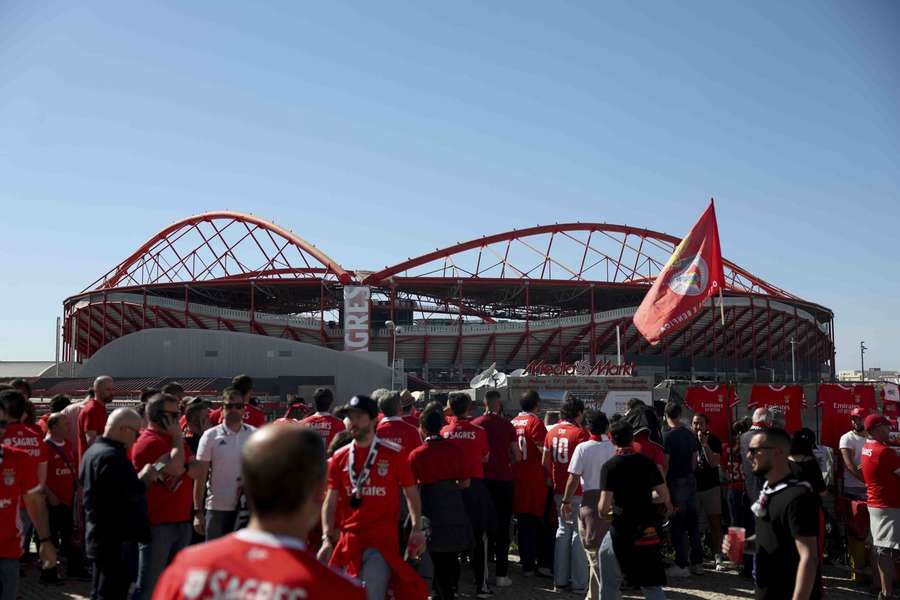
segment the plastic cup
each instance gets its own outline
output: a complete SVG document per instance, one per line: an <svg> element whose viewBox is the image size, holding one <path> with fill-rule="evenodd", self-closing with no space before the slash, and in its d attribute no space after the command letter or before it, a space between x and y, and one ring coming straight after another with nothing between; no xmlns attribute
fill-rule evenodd
<svg viewBox="0 0 900 600"><path fill-rule="evenodd" d="M745 537L746 533L745 528L739 527L728 527L728 533L729 547L728 558L732 563L739 564L743 561L743 557L745 545Z"/></svg>

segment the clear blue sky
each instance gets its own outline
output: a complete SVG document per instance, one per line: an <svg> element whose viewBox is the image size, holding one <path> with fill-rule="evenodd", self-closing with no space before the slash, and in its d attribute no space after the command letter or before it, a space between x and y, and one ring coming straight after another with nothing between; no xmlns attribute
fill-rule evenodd
<svg viewBox="0 0 900 600"><path fill-rule="evenodd" d="M398 2L240 3L191 1L143 3L6 0L0 3L0 198L5 224L0 244L5 293L0 294L0 359L53 359L53 325L64 297L83 288L165 225L189 214L226 207L272 218L325 249L346 267L379 267L439 246L514 227L572 220L624 223L683 235L714 195L725 256L774 283L836 311L839 369L858 366L858 341L867 340L869 365L900 369L900 5L892 0L857 2Z"/></svg>

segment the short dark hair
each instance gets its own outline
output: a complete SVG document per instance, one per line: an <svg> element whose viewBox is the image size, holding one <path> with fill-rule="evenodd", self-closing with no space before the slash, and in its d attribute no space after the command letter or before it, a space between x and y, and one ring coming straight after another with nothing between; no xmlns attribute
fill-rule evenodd
<svg viewBox="0 0 900 600"><path fill-rule="evenodd" d="M353 436L351 432L347 430L343 430L334 435L328 447L326 453L329 458L338 450L344 446L348 445L353 439Z"/></svg>
<svg viewBox="0 0 900 600"><path fill-rule="evenodd" d="M162 390L154 387L149 387L143 389L140 395L140 402L145 403L149 401L149 399L158 394L162 393Z"/></svg>
<svg viewBox="0 0 900 600"><path fill-rule="evenodd" d="M253 512L262 517L288 516L294 514L307 500L326 475L325 447L321 436L311 429L294 426L290 437L283 446L284 451L276 452L263 456L247 450L255 446L249 444L243 448L241 459L243 488Z"/></svg>
<svg viewBox="0 0 900 600"><path fill-rule="evenodd" d="M709 420L706 414L701 412L697 413L695 413L692 418L696 418L698 417L702 418L704 422L708 424Z"/></svg>
<svg viewBox="0 0 900 600"><path fill-rule="evenodd" d="M584 403L580 398L570 396L564 401L560 409L560 415L563 420L573 420L577 418L579 414L583 413L585 409Z"/></svg>
<svg viewBox="0 0 900 600"><path fill-rule="evenodd" d="M438 407L429 407L420 415L419 424L428 433L432 435L438 435L443 427L446 423L443 411Z"/></svg>
<svg viewBox="0 0 900 600"><path fill-rule="evenodd" d="M23 394L15 388L11 388L0 391L0 403L3 407L7 417L15 421L21 420L26 411L26 400Z"/></svg>
<svg viewBox="0 0 900 600"><path fill-rule="evenodd" d="M676 420L680 418L682 413L682 409L681 404L673 401L668 401L665 406L665 414L669 419Z"/></svg>
<svg viewBox="0 0 900 600"><path fill-rule="evenodd" d="M471 397L466 392L454 392L449 395L448 403L451 410L455 416L459 417L464 415L471 405L472 403Z"/></svg>
<svg viewBox="0 0 900 600"><path fill-rule="evenodd" d="M222 395L222 402L229 402L232 396L237 395L241 396L242 401L243 399L243 393L236 388L232 386L228 386L223 390Z"/></svg>
<svg viewBox="0 0 900 600"><path fill-rule="evenodd" d="M67 406L71 404L71 399L69 396L62 394L57 394L52 397L49 403L49 409L50 413L54 413L59 412Z"/></svg>
<svg viewBox="0 0 900 600"><path fill-rule="evenodd" d="M60 422L67 418L63 415L57 412L53 412L48 416L47 425L48 431L52 431Z"/></svg>
<svg viewBox="0 0 900 600"><path fill-rule="evenodd" d="M595 435L603 435L609 430L609 421L606 414L600 410L591 410L586 413L586 420L589 426L590 432Z"/></svg>
<svg viewBox="0 0 900 600"><path fill-rule="evenodd" d="M234 376L231 383L231 387L239 391L242 395L246 395L253 389L253 381L251 377L245 374Z"/></svg>
<svg viewBox="0 0 900 600"><path fill-rule="evenodd" d="M193 419L196 414L210 410L208 406L205 402L200 401L187 404L184 411L185 419L189 422Z"/></svg>
<svg viewBox="0 0 900 600"><path fill-rule="evenodd" d="M647 405L643 401L638 398L634 397L629 399L627 403L627 409L631 410L637 407L644 407Z"/></svg>
<svg viewBox="0 0 900 600"><path fill-rule="evenodd" d="M20 391L27 399L31 397L32 393L32 388L30 384L26 379L19 378L11 380L10 384L12 387Z"/></svg>
<svg viewBox="0 0 900 600"><path fill-rule="evenodd" d="M782 428L774 427L768 427L757 432L756 435L766 435L766 442L783 450L786 454L790 453L792 442L790 434Z"/></svg>
<svg viewBox="0 0 900 600"><path fill-rule="evenodd" d="M489 389L485 394L484 398L486 402L490 402L501 399L501 393L495 389Z"/></svg>
<svg viewBox="0 0 900 600"><path fill-rule="evenodd" d="M317 411L321 412L325 412L329 410L333 403L333 394L331 390L327 388L318 388L314 391L313 398L313 402Z"/></svg>
<svg viewBox="0 0 900 600"><path fill-rule="evenodd" d="M160 393L150 398L146 405L146 414L149 421L159 423L162 416L163 410L163 406L168 403L171 403L178 407L178 401L176 397L168 394Z"/></svg>
<svg viewBox="0 0 900 600"><path fill-rule="evenodd" d="M630 423L626 419L621 419L610 426L610 436L615 446L622 448L630 446L633 440L633 429Z"/></svg>
<svg viewBox="0 0 900 600"><path fill-rule="evenodd" d="M520 398L520 405L523 411L530 412L537 408L540 402L540 397L537 391L533 390L526 390Z"/></svg>
<svg viewBox="0 0 900 600"><path fill-rule="evenodd" d="M162 393L172 395L183 394L185 390L181 384L177 382L170 382L162 387Z"/></svg>

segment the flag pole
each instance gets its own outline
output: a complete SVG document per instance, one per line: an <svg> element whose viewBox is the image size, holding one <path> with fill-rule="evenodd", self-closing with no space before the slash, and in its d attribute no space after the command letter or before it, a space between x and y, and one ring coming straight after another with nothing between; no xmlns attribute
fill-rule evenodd
<svg viewBox="0 0 900 600"><path fill-rule="evenodd" d="M722 289L720 285L718 289L720 302L719 301L720 306L721 322L723 326L725 325L724 308L724 302L722 294Z"/></svg>

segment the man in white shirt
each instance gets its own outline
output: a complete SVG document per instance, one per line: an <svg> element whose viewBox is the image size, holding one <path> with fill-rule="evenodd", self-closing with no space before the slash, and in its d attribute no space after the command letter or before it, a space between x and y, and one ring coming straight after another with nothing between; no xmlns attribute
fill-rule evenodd
<svg viewBox="0 0 900 600"><path fill-rule="evenodd" d="M867 409L858 407L853 409L850 414L852 425L852 429L840 437L839 444L839 449L843 460L844 470L843 478L844 496L853 499L862 500L866 499L866 487L860 467L861 461L861 451L868 439L864 426L864 420L868 413Z"/></svg>
<svg viewBox="0 0 900 600"><path fill-rule="evenodd" d="M562 517L567 521L574 519L578 520L580 538L588 559L590 573L587 599L598 600L600 591L600 570L598 554L600 544L608 528L608 521L600 519L597 511L601 492L600 485L600 477L603 465L615 454L615 447L610 441L603 438L609 427L608 417L601 411L591 411L584 417L590 432L590 439L576 446L568 466L569 475L561 504ZM572 513L571 500L577 489L580 482L582 489L582 498L579 516Z"/></svg>
<svg viewBox="0 0 900 600"><path fill-rule="evenodd" d="M205 431L200 439L196 457L201 471L194 483L193 499L195 512L194 527L198 533L205 533L207 542L234 532L238 511L238 503L241 484L241 451L247 440L256 428L243 423L244 403L243 394L230 386L223 393L223 422Z"/></svg>

